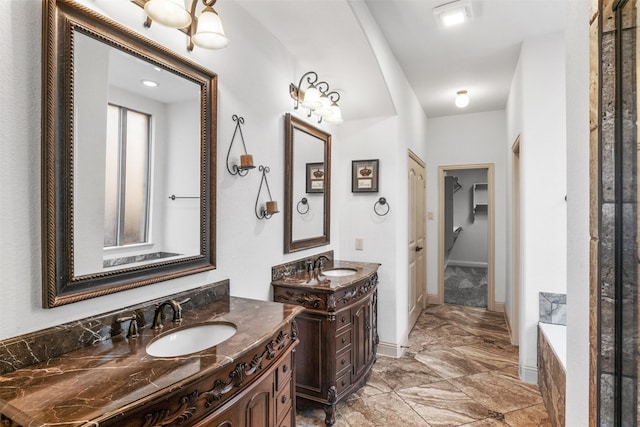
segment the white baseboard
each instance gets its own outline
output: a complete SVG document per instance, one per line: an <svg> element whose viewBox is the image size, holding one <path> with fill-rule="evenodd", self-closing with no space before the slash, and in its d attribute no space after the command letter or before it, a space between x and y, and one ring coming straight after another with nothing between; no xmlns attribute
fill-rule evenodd
<svg viewBox="0 0 640 427"><path fill-rule="evenodd" d="M438 294L428 294L427 297L427 304L430 304L439 305L443 303L441 302Z"/></svg>
<svg viewBox="0 0 640 427"><path fill-rule="evenodd" d="M538 370L537 366L535 367L519 365L519 375L522 381L531 384L538 384Z"/></svg>
<svg viewBox="0 0 640 427"><path fill-rule="evenodd" d="M502 302L494 302L494 312L505 313L505 304Z"/></svg>
<svg viewBox="0 0 640 427"><path fill-rule="evenodd" d="M405 349L401 346L397 344L380 341L378 345L377 352L378 355L388 356L389 357L398 358L402 357Z"/></svg>
<svg viewBox="0 0 640 427"><path fill-rule="evenodd" d="M506 325L509 335L510 338L514 337L513 336L512 332L511 323L508 312L505 310L503 310L504 317L505 319Z"/></svg>
<svg viewBox="0 0 640 427"><path fill-rule="evenodd" d="M471 267L474 267L487 268L489 263L485 262L461 261L456 260L450 260L447 262L447 266Z"/></svg>

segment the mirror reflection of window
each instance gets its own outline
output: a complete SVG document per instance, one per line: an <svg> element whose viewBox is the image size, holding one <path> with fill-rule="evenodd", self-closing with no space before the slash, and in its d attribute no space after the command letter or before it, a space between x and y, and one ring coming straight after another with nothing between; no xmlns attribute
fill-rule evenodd
<svg viewBox="0 0 640 427"><path fill-rule="evenodd" d="M147 242L149 225L149 175L150 131L151 115L131 110L125 107L109 104L107 117L105 190L104 247L122 246Z"/></svg>

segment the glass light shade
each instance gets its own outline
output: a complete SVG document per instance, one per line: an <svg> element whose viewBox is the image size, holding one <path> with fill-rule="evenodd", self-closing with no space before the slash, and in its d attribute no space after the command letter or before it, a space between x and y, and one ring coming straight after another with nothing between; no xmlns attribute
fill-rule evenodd
<svg viewBox="0 0 640 427"><path fill-rule="evenodd" d="M319 99L321 106L314 110L314 114L327 118L325 117L329 116L333 114L333 110L331 108L331 101L326 95L322 95Z"/></svg>
<svg viewBox="0 0 640 427"><path fill-rule="evenodd" d="M455 105L459 108L463 108L467 106L469 104L470 100L468 94L466 90L461 90L463 91L458 91L455 100Z"/></svg>
<svg viewBox="0 0 640 427"><path fill-rule="evenodd" d="M151 0L144 4L145 13L155 22L173 28L183 28L189 26L191 23L191 17L185 8L183 0Z"/></svg>
<svg viewBox="0 0 640 427"><path fill-rule="evenodd" d="M203 9L203 10L197 21L197 28L195 34L191 37L194 44L202 48L211 49L221 49L227 47L229 42L225 35L221 20L215 10L208 6Z"/></svg>
<svg viewBox="0 0 640 427"><path fill-rule="evenodd" d="M304 93L304 97L301 103L303 107L314 110L317 108L321 107L320 94L319 90L314 86L316 85L311 84Z"/></svg>
<svg viewBox="0 0 640 427"><path fill-rule="evenodd" d="M332 114L331 114L324 119L326 122L331 123L342 123L343 121L341 114L341 111L339 107L336 103L333 103L330 108L332 110Z"/></svg>

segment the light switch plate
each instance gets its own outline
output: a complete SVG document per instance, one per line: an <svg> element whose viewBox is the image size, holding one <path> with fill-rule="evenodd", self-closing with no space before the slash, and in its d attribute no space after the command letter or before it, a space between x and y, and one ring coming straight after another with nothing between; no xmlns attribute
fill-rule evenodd
<svg viewBox="0 0 640 427"><path fill-rule="evenodd" d="M355 249L358 250L363 250L364 239L362 238L356 238L355 241Z"/></svg>

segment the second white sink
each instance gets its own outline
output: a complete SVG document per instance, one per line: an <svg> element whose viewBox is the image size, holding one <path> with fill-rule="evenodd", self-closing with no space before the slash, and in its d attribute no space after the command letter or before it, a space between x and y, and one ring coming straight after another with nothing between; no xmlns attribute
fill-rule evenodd
<svg viewBox="0 0 640 427"><path fill-rule="evenodd" d="M156 357L176 357L198 352L215 346L225 341L234 335L237 331L236 326L230 323L217 322L219 323L209 323L196 325L176 330L156 338L147 346L146 350L147 354Z"/></svg>
<svg viewBox="0 0 640 427"><path fill-rule="evenodd" d="M334 269L326 270L322 271L322 274L326 276L335 277L339 277L352 275L358 272L357 271L356 269L348 268L336 268Z"/></svg>

